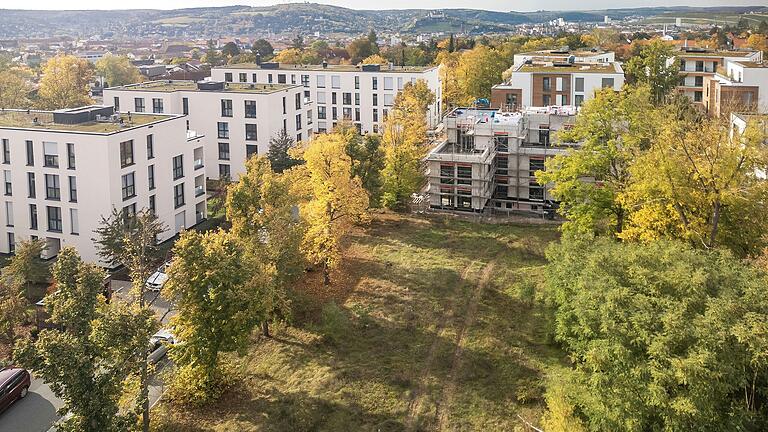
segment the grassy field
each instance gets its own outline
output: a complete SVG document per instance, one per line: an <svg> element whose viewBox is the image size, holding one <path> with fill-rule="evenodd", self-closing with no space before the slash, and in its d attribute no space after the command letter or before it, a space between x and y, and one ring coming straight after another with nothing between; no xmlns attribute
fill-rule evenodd
<svg viewBox="0 0 768 432"><path fill-rule="evenodd" d="M518 415L537 425L544 406L542 395L547 374L566 366L564 354L548 343L544 313L531 301L545 261L543 252L548 243L557 239L557 227L542 225L483 225L441 217L427 219L381 215L367 227L349 234L343 267L335 274L332 289L321 288L318 274L311 273L297 288L305 300L293 303L297 313L291 326L275 329L272 339L256 338L242 364L242 380L215 405L194 410L162 402L155 410L155 429L165 431L381 431L429 430L450 431L501 431L526 430Z"/></svg>

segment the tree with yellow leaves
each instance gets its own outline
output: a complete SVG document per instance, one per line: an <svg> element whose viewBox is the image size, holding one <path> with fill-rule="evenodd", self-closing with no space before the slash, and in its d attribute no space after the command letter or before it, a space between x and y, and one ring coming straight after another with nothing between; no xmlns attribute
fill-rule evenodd
<svg viewBox="0 0 768 432"><path fill-rule="evenodd" d="M128 57L124 56L107 55L95 63L96 70L100 76L102 76L106 82L106 85L112 87L141 82L143 78L137 67L133 65Z"/></svg>
<svg viewBox="0 0 768 432"><path fill-rule="evenodd" d="M0 70L0 108L5 109L9 108L11 109L16 108L25 109L30 107L31 103L29 96L33 89L31 82L32 73L25 67L14 66Z"/></svg>
<svg viewBox="0 0 768 432"><path fill-rule="evenodd" d="M373 64L384 65L389 63L389 61L378 53L371 55L362 60L361 64Z"/></svg>
<svg viewBox="0 0 768 432"><path fill-rule="evenodd" d="M764 56L768 55L768 36L762 34L756 33L751 35L750 35L747 41L747 45L751 48L760 51L762 51Z"/></svg>
<svg viewBox="0 0 768 432"><path fill-rule="evenodd" d="M301 174L307 184L310 199L301 206L300 211L307 225L307 229L302 242L302 250L309 261L322 266L324 285L330 285L330 271L338 265L341 253L340 240L353 224L367 220L369 200L368 195L362 185L360 179L352 175L352 161L346 150L346 142L340 134L320 134L304 148L301 156L306 163L291 170Z"/></svg>
<svg viewBox="0 0 768 432"><path fill-rule="evenodd" d="M470 104L479 98L490 98L492 86L502 82L502 73L511 65L512 59L503 58L498 50L483 45L479 45L474 48L462 53L458 63L456 73L458 86L462 94L457 103L465 105Z"/></svg>
<svg viewBox="0 0 768 432"><path fill-rule="evenodd" d="M42 68L42 77L38 93L39 98L38 103L41 109L58 109L75 107L92 104L93 102L89 95L89 84L93 78L93 67L88 61L69 55L59 55L48 60Z"/></svg>

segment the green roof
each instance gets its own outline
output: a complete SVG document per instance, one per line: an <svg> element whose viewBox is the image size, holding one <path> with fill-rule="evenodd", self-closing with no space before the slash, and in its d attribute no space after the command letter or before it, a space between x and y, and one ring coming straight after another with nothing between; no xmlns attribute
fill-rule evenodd
<svg viewBox="0 0 768 432"><path fill-rule="evenodd" d="M266 94L297 87L297 85L287 84L257 84L235 83L226 83L224 89L220 90L199 90L196 81L172 80L161 80L159 81L152 81L111 88L113 89L139 91L168 92L185 91L216 92L255 93Z"/></svg>
<svg viewBox="0 0 768 432"><path fill-rule="evenodd" d="M575 63L568 66L556 66L552 64L534 63L530 64L524 63L515 71L520 72L530 72L535 73L539 72L560 73L566 74L577 73L621 73L613 63L588 63Z"/></svg>
<svg viewBox="0 0 768 432"><path fill-rule="evenodd" d="M122 125L118 122L97 122L93 121L75 124L68 124L54 123L52 111L26 111L4 110L0 112L0 128L26 129L104 134L109 134L152 123L177 117L173 115L143 114L131 114L130 121L127 114L118 114L123 121Z"/></svg>
<svg viewBox="0 0 768 432"><path fill-rule="evenodd" d="M325 68L322 64L314 65L285 64L281 63L277 69L263 68L259 64L251 63L243 63L241 64L233 64L217 67L214 69L233 69L256 70L283 70L296 70L319 71L358 72L365 73L360 65L333 65L329 64ZM438 66L395 66L381 65L381 70L378 72L395 73L417 73L427 71L435 68Z"/></svg>

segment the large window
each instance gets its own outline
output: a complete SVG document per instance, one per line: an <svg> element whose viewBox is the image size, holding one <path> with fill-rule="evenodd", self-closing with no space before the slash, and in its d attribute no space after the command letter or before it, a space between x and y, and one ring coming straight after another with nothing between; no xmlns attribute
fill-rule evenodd
<svg viewBox="0 0 768 432"><path fill-rule="evenodd" d="M135 183L135 174L132 172L122 176L122 199L125 200L132 198L136 196Z"/></svg>
<svg viewBox="0 0 768 432"><path fill-rule="evenodd" d="M331 78L331 82L332 88L337 89L341 88L340 87L340 76L338 75L332 75Z"/></svg>
<svg viewBox="0 0 768 432"><path fill-rule="evenodd" d="M578 77L576 78L575 79L575 91L578 92L584 92L584 78L582 77Z"/></svg>
<svg viewBox="0 0 768 432"><path fill-rule="evenodd" d="M245 139L248 141L256 141L257 139L257 125L255 124L246 124L245 127Z"/></svg>
<svg viewBox="0 0 768 432"><path fill-rule="evenodd" d="M225 75L225 81L228 82L232 82L233 80L232 76L233 76L231 72L226 72Z"/></svg>
<svg viewBox="0 0 768 432"><path fill-rule="evenodd" d="M302 108L302 95L300 92L295 94L295 109L299 110L300 109Z"/></svg>
<svg viewBox="0 0 768 432"><path fill-rule="evenodd" d="M69 192L69 201L75 203L78 199L77 194L77 190L76 177L72 176L68 176Z"/></svg>
<svg viewBox="0 0 768 432"><path fill-rule="evenodd" d="M543 91L551 91L551 78L549 77L543 77L542 79L542 83Z"/></svg>
<svg viewBox="0 0 768 432"><path fill-rule="evenodd" d="M148 168L148 189L150 190L154 190L156 186L155 185L155 174L154 165L149 165Z"/></svg>
<svg viewBox="0 0 768 432"><path fill-rule="evenodd" d="M142 98L135 98L134 100L135 108L135 112L140 113L146 112L145 111L145 106L144 99Z"/></svg>
<svg viewBox="0 0 768 432"><path fill-rule="evenodd" d="M221 116L224 117L233 117L233 104L232 100L225 99L221 99Z"/></svg>
<svg viewBox="0 0 768 432"><path fill-rule="evenodd" d="M33 166L34 164L34 146L33 142L34 141L28 140L26 142L25 140L26 147L27 166Z"/></svg>
<svg viewBox="0 0 768 432"><path fill-rule="evenodd" d="M59 168L58 147L57 143L53 142L43 142L44 152L44 166L48 167Z"/></svg>
<svg viewBox="0 0 768 432"><path fill-rule="evenodd" d="M231 175L230 165L226 164L219 164L219 178L222 179L228 179L232 176Z"/></svg>
<svg viewBox="0 0 768 432"><path fill-rule="evenodd" d="M29 206L30 218L30 229L37 230L38 228L38 222L37 205L35 204L30 204Z"/></svg>
<svg viewBox="0 0 768 432"><path fill-rule="evenodd" d="M4 183L4 191L6 196L11 196L12 194L12 186L11 171L9 170L5 170L3 171Z"/></svg>
<svg viewBox="0 0 768 432"><path fill-rule="evenodd" d="M302 123L301 114L296 114L296 130L299 131L302 129Z"/></svg>
<svg viewBox="0 0 768 432"><path fill-rule="evenodd" d="M250 144L246 144L246 159L247 159L256 154L258 154L258 146L256 145Z"/></svg>
<svg viewBox="0 0 768 432"><path fill-rule="evenodd" d="M154 156L153 135L151 134L146 136L146 141L147 159L152 159L155 157Z"/></svg>
<svg viewBox="0 0 768 432"><path fill-rule="evenodd" d="M384 90L393 90L393 78L391 77L384 77Z"/></svg>
<svg viewBox="0 0 768 432"><path fill-rule="evenodd" d="M229 137L229 126L227 122L218 122L218 138L223 139L228 139Z"/></svg>
<svg viewBox="0 0 768 432"><path fill-rule="evenodd" d="M134 157L133 140L129 140L120 143L120 153L121 169L131 165L135 163Z"/></svg>
<svg viewBox="0 0 768 432"><path fill-rule="evenodd" d="M245 117L248 118L256 118L256 101L251 100L247 100L243 103L245 104Z"/></svg>
<svg viewBox="0 0 768 432"><path fill-rule="evenodd" d="M181 183L179 184L174 186L174 204L175 208L177 208L181 207L185 204L184 191L184 185L185 184Z"/></svg>
<svg viewBox="0 0 768 432"><path fill-rule="evenodd" d="M345 93L342 93L343 104L346 105L351 105L352 103L352 94L348 92L343 92Z"/></svg>
<svg viewBox="0 0 768 432"><path fill-rule="evenodd" d="M53 200L60 200L60 184L58 175L50 174L45 174L46 195L46 199Z"/></svg>
<svg viewBox="0 0 768 432"><path fill-rule="evenodd" d="M28 197L31 198L35 198L36 196L36 184L35 173L33 172L29 172L27 173L28 181Z"/></svg>
<svg viewBox="0 0 768 432"><path fill-rule="evenodd" d="M176 180L183 177L184 176L183 163L183 155L178 155L173 158L173 179Z"/></svg>
<svg viewBox="0 0 768 432"><path fill-rule="evenodd" d="M230 158L230 150L229 143L218 143L218 158L221 160L229 160Z"/></svg>
<svg viewBox="0 0 768 432"><path fill-rule="evenodd" d="M163 104L163 100L159 98L154 98L152 99L153 109L153 113L163 113L164 109Z"/></svg>
<svg viewBox="0 0 768 432"><path fill-rule="evenodd" d="M326 119L326 107L324 106L319 106L317 107L318 113L317 118L321 120Z"/></svg>
<svg viewBox="0 0 768 432"><path fill-rule="evenodd" d="M316 76L317 86L319 88L325 88L325 76L323 75L318 75Z"/></svg>
<svg viewBox="0 0 768 432"><path fill-rule="evenodd" d="M6 164L10 164L10 143L8 139L2 139L2 143L3 163Z"/></svg>
<svg viewBox="0 0 768 432"><path fill-rule="evenodd" d="M62 232L62 215L61 208L57 207L47 206L47 214L48 230L54 232Z"/></svg>
<svg viewBox="0 0 768 432"><path fill-rule="evenodd" d="M76 167L75 152L73 143L68 143L66 144L67 152L67 163L68 169L75 169Z"/></svg>
<svg viewBox="0 0 768 432"><path fill-rule="evenodd" d="M614 78L602 78L602 87L604 88L608 87L609 88L613 88L614 86Z"/></svg>

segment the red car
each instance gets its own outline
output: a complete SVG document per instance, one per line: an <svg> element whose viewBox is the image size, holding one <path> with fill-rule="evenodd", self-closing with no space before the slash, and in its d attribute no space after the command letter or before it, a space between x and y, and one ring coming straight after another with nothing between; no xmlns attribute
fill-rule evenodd
<svg viewBox="0 0 768 432"><path fill-rule="evenodd" d="M26 396L31 382L31 377L28 371L21 368L9 367L0 370L0 413L6 409L16 401Z"/></svg>

